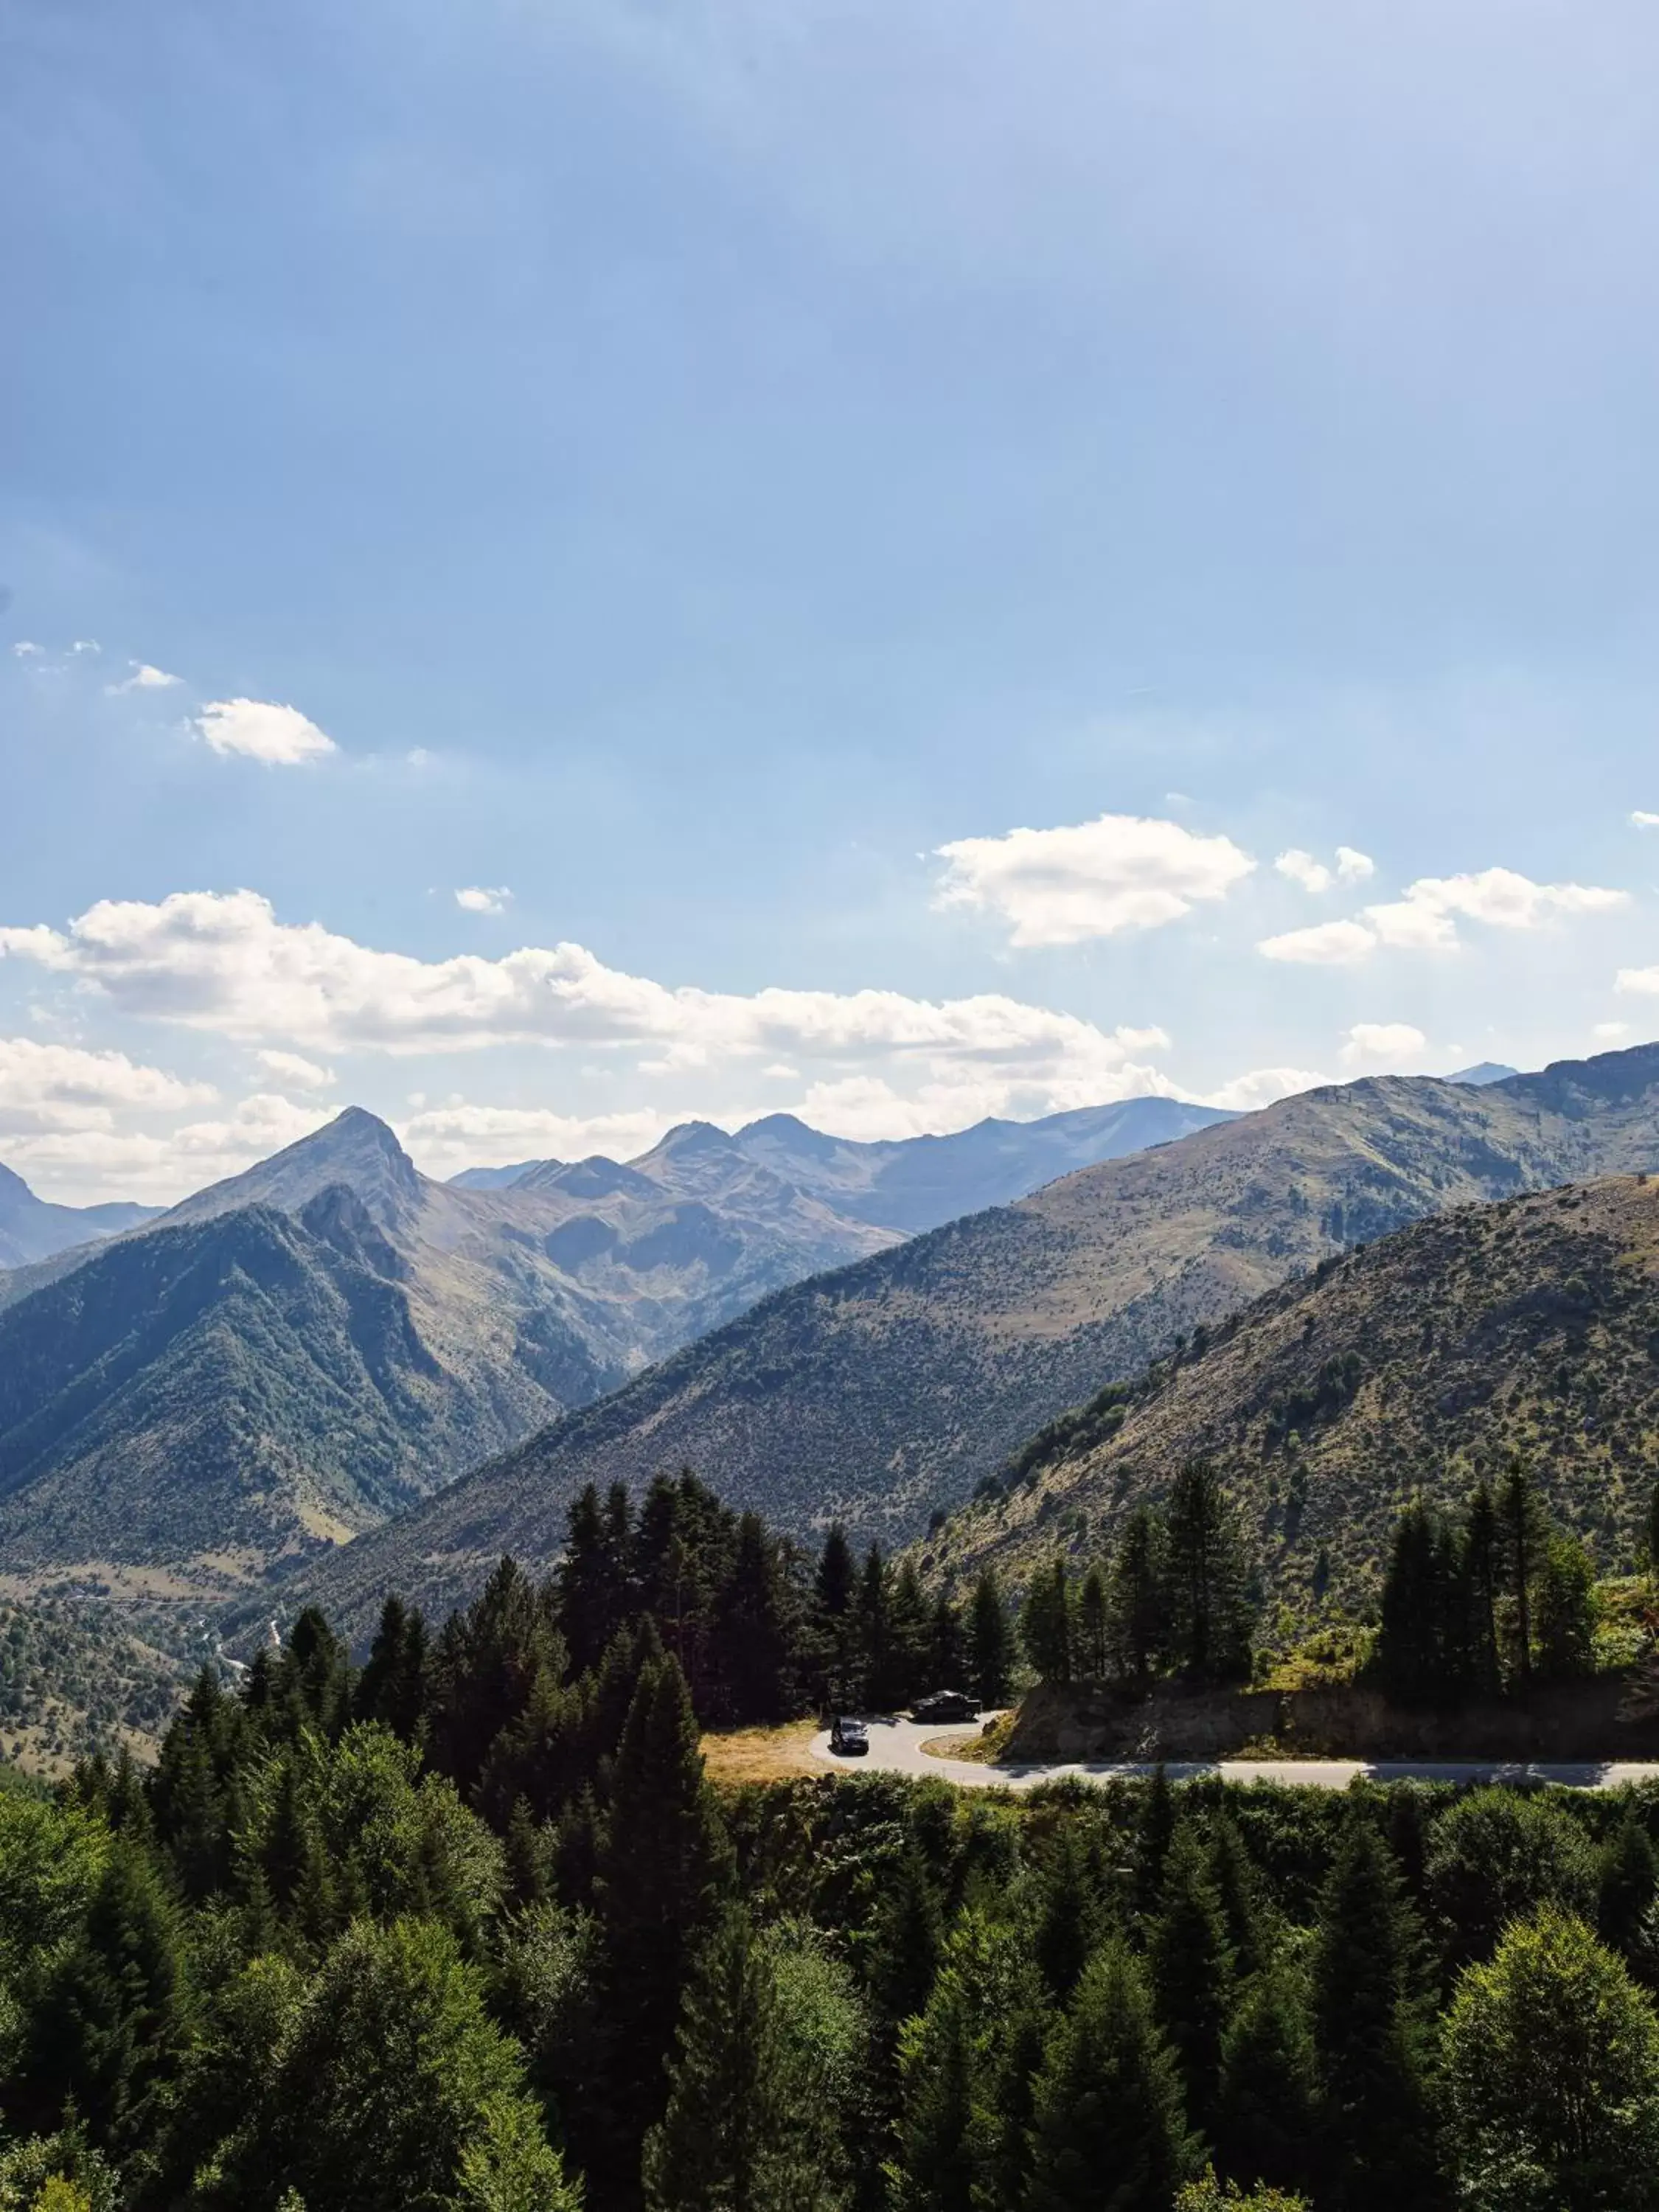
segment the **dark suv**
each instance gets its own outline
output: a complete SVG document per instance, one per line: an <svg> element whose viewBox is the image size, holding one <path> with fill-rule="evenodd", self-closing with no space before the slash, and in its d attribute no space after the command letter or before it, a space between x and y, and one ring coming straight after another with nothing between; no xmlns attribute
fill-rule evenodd
<svg viewBox="0 0 1659 2212"><path fill-rule="evenodd" d="M833 1722L830 1734L830 1748L841 1755L852 1756L866 1754L869 1748L867 1729L864 1721L839 1715Z"/></svg>
<svg viewBox="0 0 1659 2212"><path fill-rule="evenodd" d="M951 1723L971 1721L977 1718L979 1709L975 1700L963 1692L945 1690L937 1692L917 1700L911 1709L911 1718L921 1723Z"/></svg>

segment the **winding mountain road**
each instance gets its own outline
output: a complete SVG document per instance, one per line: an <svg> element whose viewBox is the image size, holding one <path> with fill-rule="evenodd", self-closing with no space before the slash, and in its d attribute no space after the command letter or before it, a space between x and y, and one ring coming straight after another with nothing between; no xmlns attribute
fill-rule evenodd
<svg viewBox="0 0 1659 2212"><path fill-rule="evenodd" d="M1659 1761L1595 1761L1531 1763L1474 1760L1449 1761L1311 1759L1169 1761L1164 1769L1171 1781L1212 1774L1233 1784L1268 1783L1341 1790L1359 1776L1382 1782L1411 1779L1460 1783L1540 1782L1585 1790L1607 1790L1659 1778ZM827 1730L812 1738L812 1754L840 1771L876 1771L945 1780L963 1786L1030 1789L1043 1782L1074 1778L1097 1782L1150 1776L1155 1770L1152 1765L1126 1761L1000 1765L930 1754L923 1747L954 1733L937 1724L872 1717L868 1722L869 1751L864 1757L846 1759L831 1752Z"/></svg>

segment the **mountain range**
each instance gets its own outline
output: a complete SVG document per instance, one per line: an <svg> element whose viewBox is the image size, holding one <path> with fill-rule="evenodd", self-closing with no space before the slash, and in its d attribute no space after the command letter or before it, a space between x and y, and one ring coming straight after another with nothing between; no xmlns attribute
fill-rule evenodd
<svg viewBox="0 0 1659 2212"><path fill-rule="evenodd" d="M125 1565L215 1591L320 1545L347 1540L790 1281L894 1246L918 1225L1127 1146L1167 1139L1222 1118L1211 1109L1150 1098L1026 1124L989 1123L951 1139L851 1146L781 1115L730 1135L706 1123L683 1124L636 1162L535 1163L507 1187L456 1187L421 1176L386 1124L357 1109L243 1174L194 1194L132 1234L38 1258L0 1281L0 1556L21 1572Z"/></svg>
<svg viewBox="0 0 1659 2212"><path fill-rule="evenodd" d="M155 1218L163 1209L131 1203L114 1202L87 1207L67 1206L40 1200L19 1175L0 1165L0 1269L17 1268L136 1228Z"/></svg>
<svg viewBox="0 0 1659 2212"><path fill-rule="evenodd" d="M558 1555L569 1499L586 1480L634 1484L689 1464L730 1500L805 1534L840 1516L859 1539L902 1543L962 1503L1043 1424L1322 1261L1427 1217L1590 1176L1659 1168L1659 1047L1649 1046L1481 1085L1387 1077L1302 1093L1245 1117L1071 1175L1013 1204L960 1219L851 1266L781 1291L598 1403L559 1420L327 1563L311 1585L333 1612L360 1625L388 1586L442 1605L476 1583L503 1550L540 1565Z"/></svg>
<svg viewBox="0 0 1659 2212"><path fill-rule="evenodd" d="M1374 1600L1395 1516L1413 1492L1460 1508L1475 1481L1518 1451L1539 1476L1558 1521L1584 1540L1604 1572L1634 1563L1659 1469L1659 1179L1622 1176L1442 1214L1320 1265L1142 1374L1126 1392L1108 1392L1029 1442L1000 1483L927 1536L920 1556L928 1574L960 1592L989 1564L1017 1583L1058 1548L1080 1558L1098 1554L1136 1505L1161 1498L1173 1471L1193 1456L1210 1459L1238 1504L1267 1593L1304 1602L1328 1589L1351 1608Z"/></svg>

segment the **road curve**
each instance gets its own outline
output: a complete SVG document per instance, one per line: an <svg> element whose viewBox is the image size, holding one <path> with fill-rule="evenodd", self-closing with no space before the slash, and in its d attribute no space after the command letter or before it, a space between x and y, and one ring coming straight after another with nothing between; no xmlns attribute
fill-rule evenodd
<svg viewBox="0 0 1659 2212"><path fill-rule="evenodd" d="M1659 1762L1380 1761L1334 1759L1229 1759L1166 1762L1165 1773L1176 1782L1209 1774L1234 1784L1267 1783L1341 1790L1359 1776L1382 1782L1411 1779L1460 1783L1540 1782L1585 1790L1607 1790L1659 1777ZM1152 1765L1126 1761L1005 1765L929 1755L922 1746L953 1732L940 1726L872 1716L867 1755L848 1759L830 1752L828 1731L815 1735L810 1747L814 1756L839 1771L889 1771L918 1778L935 1778L968 1787L1029 1789L1041 1783L1070 1778L1101 1782L1117 1778L1145 1778L1156 1771Z"/></svg>

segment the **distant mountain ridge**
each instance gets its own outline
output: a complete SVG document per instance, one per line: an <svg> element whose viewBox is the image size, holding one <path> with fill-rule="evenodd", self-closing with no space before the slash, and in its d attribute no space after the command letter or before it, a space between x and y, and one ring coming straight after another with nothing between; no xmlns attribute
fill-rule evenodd
<svg viewBox="0 0 1659 2212"><path fill-rule="evenodd" d="M179 1571L206 1585L263 1572L267 1559L353 1536L750 1305L779 1285L891 1247L904 1231L867 1215L886 1174L893 1216L950 1202L948 1177L894 1175L904 1147L850 1148L789 1123L744 1146L708 1123L683 1124L638 1162L542 1163L506 1188L457 1188L422 1176L386 1123L351 1108L325 1127L243 1173L191 1195L135 1236L39 1261L0 1281L0 1358L15 1362L18 1395L0 1423L0 1547L38 1567L128 1562L159 1572L173 1543ZM996 1125L963 1154L964 1181L1018 1172L1022 1147L1031 1175L1085 1147L1186 1126L1207 1110L1152 1100L1045 1125ZM342 1268L356 1268L348 1304L396 1303L404 1353L387 1376L339 1349ZM176 1316L200 1290L189 1330L116 1329L124 1296ZM864 1213L839 1210L786 1171L794 1153L817 1158L819 1184L841 1178ZM144 1489L167 1452L180 1472L178 1492L162 1509ZM260 1286L285 1268L308 1287L281 1298ZM215 1542L215 1514L240 1533Z"/></svg>
<svg viewBox="0 0 1659 2212"><path fill-rule="evenodd" d="M394 1585L443 1604L472 1586L504 1549L538 1565L557 1556L569 1498L587 1480L635 1485L688 1463L729 1498L803 1534L838 1515L860 1540L904 1540L920 1534L932 1511L957 1506L1042 1424L1112 1381L1129 1379L1200 1323L1209 1327L1294 1273L1423 1217L1595 1175L1659 1168L1659 1047L1648 1046L1479 1087L1429 1079L1382 1078L1302 1093L1249 1116L1069 1176L1014 1205L966 1218L850 1267L784 1290L601 1402L560 1420L330 1563L316 1586L332 1608L356 1620Z"/></svg>
<svg viewBox="0 0 1659 2212"><path fill-rule="evenodd" d="M23 1179L9 1169L0 1164L0 1268L12 1268L49 1259L59 1253L131 1230L157 1217L163 1209L133 1203L112 1202L85 1207L72 1207L40 1200Z"/></svg>

